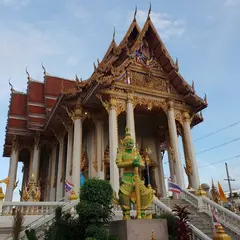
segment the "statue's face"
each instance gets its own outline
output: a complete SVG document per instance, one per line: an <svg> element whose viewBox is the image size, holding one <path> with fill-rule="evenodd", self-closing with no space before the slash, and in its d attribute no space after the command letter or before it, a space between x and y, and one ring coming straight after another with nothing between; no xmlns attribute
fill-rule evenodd
<svg viewBox="0 0 240 240"><path fill-rule="evenodd" d="M126 149L133 149L134 145L134 141L131 139L127 139L129 140L124 141L123 145L125 148Z"/></svg>

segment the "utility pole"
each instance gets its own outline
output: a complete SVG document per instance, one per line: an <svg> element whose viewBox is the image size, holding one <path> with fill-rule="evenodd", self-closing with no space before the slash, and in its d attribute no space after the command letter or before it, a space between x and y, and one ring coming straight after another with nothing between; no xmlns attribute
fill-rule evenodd
<svg viewBox="0 0 240 240"><path fill-rule="evenodd" d="M229 175L228 166L226 162L225 163L227 178L228 179L224 179L224 180L228 181L229 188L230 196L231 203L233 203L233 197L231 185L231 181L235 181L235 179L231 179Z"/></svg>

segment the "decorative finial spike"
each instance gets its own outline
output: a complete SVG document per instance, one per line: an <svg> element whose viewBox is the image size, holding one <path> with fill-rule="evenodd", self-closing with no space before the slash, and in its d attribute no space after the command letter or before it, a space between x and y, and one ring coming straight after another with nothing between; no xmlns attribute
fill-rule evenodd
<svg viewBox="0 0 240 240"><path fill-rule="evenodd" d="M78 84L79 81L79 79L76 73L75 79Z"/></svg>
<svg viewBox="0 0 240 240"><path fill-rule="evenodd" d="M10 78L9 77L8 81L10 88L11 91L15 91L14 90L13 86L10 81L12 79Z"/></svg>
<svg viewBox="0 0 240 240"><path fill-rule="evenodd" d="M46 75L46 70L43 64L43 61L42 63L42 67L44 75L45 77Z"/></svg>
<svg viewBox="0 0 240 240"><path fill-rule="evenodd" d="M93 64L94 66L94 70L95 72L97 68L95 62Z"/></svg>
<svg viewBox="0 0 240 240"><path fill-rule="evenodd" d="M25 70L26 72L28 81L32 80L31 79L30 75L28 71L28 67L27 66Z"/></svg>
<svg viewBox="0 0 240 240"><path fill-rule="evenodd" d="M99 66L100 63L99 58L97 58L97 62Z"/></svg>
<svg viewBox="0 0 240 240"><path fill-rule="evenodd" d="M133 21L136 21L137 10L137 6L136 4L135 9Z"/></svg>
<svg viewBox="0 0 240 240"><path fill-rule="evenodd" d="M177 57L175 63L176 71L179 71L178 59Z"/></svg>
<svg viewBox="0 0 240 240"><path fill-rule="evenodd" d="M115 40L116 30L114 25L113 37L112 39L113 43Z"/></svg>
<svg viewBox="0 0 240 240"><path fill-rule="evenodd" d="M150 19L151 9L151 2L149 2L150 7L149 5L148 16L148 21Z"/></svg>
<svg viewBox="0 0 240 240"><path fill-rule="evenodd" d="M195 84L193 80L192 81L192 89L194 93L195 91Z"/></svg>
<svg viewBox="0 0 240 240"><path fill-rule="evenodd" d="M207 97L206 93L205 93L204 97L204 101L207 105L208 104Z"/></svg>

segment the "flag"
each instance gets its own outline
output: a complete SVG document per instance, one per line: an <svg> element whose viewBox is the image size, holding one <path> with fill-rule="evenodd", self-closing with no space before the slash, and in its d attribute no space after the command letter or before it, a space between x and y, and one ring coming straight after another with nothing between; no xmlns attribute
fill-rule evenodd
<svg viewBox="0 0 240 240"><path fill-rule="evenodd" d="M213 208L211 206L212 219L213 227L214 235L216 232L216 227L220 225L221 225L218 220L216 216Z"/></svg>
<svg viewBox="0 0 240 240"><path fill-rule="evenodd" d="M65 183L65 191L68 193L70 193L74 186L74 185L70 183L70 182L66 180Z"/></svg>
<svg viewBox="0 0 240 240"><path fill-rule="evenodd" d="M220 196L220 201L224 202L228 202L228 201L222 188L219 182L218 183L219 194Z"/></svg>
<svg viewBox="0 0 240 240"><path fill-rule="evenodd" d="M172 179L168 179L168 190L179 194L182 192L182 189L175 183L170 180Z"/></svg>
<svg viewBox="0 0 240 240"><path fill-rule="evenodd" d="M80 173L80 186L82 186L84 184L85 180L85 179L82 173Z"/></svg>

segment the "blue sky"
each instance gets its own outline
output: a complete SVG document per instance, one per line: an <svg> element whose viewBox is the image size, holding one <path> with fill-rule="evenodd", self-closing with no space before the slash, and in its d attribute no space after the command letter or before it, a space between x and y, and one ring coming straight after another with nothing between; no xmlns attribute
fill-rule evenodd
<svg viewBox="0 0 240 240"><path fill-rule="evenodd" d="M8 83L10 77L14 88L25 92L27 80L25 72L26 65L33 79L43 80L41 65L42 60L47 70L50 74L73 79L76 73L80 77L87 78L92 73L94 61L98 58L102 58L110 43L114 25L116 29L116 41L119 42L125 33L131 21L136 3L138 7L137 19L141 27L145 20L149 5L147 1L130 1L90 0L86 1L68 0L49 1L45 0L0 0L0 79L0 107L1 111L0 120L0 150L1 156L4 142L6 120L10 93ZM197 138L240 120L239 105L239 73L238 68L240 52L238 43L240 42L240 0L203 0L199 1L185 0L180 1L174 0L153 0L151 18L170 53L173 58L178 57L179 61L180 72L189 84L194 79L196 92L202 97L207 92L209 106L204 112L204 122L193 129L193 140ZM201 182L210 183L212 177L222 183L223 187L227 190L227 184L222 180L226 177L224 163L203 168L201 167L240 154L240 140L223 147L197 155ZM234 139L240 137L240 124L221 132L195 142L195 153L206 149ZM233 188L240 188L240 159L235 159L228 162L231 176L238 180L233 184ZM1 157L0 179L7 177L9 160ZM15 192L15 199L19 192Z"/></svg>

